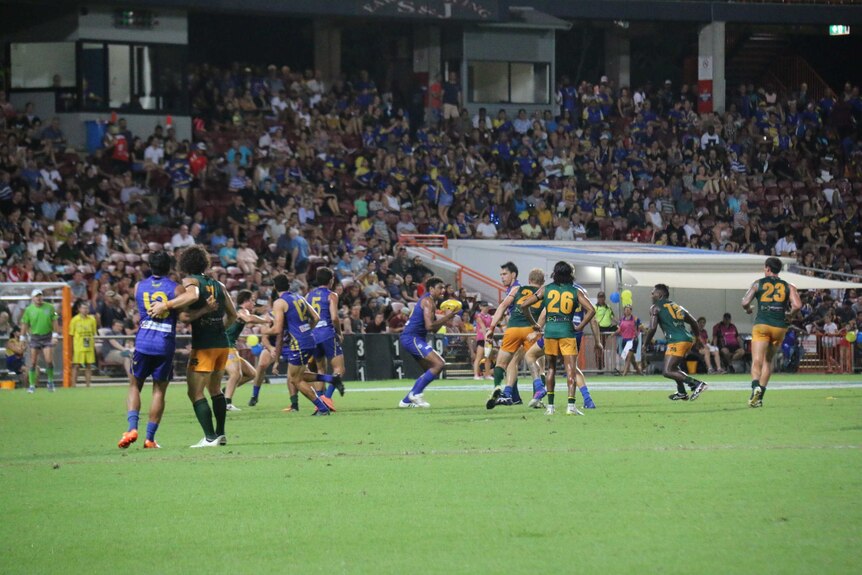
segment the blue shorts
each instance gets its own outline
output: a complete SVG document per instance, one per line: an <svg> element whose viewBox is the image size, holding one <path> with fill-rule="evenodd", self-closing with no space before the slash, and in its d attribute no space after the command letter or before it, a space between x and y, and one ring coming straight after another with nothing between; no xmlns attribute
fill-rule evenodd
<svg viewBox="0 0 862 575"><path fill-rule="evenodd" d="M425 339L410 335L406 336L401 336L399 339L400 343L405 350L417 359L423 359L433 352L433 348Z"/></svg>
<svg viewBox="0 0 862 575"><path fill-rule="evenodd" d="M154 381L170 381L173 376L173 352L169 355L151 355L145 354L135 351L133 357L132 371L135 378L140 382L144 382L151 375Z"/></svg>
<svg viewBox="0 0 862 575"><path fill-rule="evenodd" d="M16 355L12 355L6 357L6 364L7 370L11 372L17 374L21 374L24 363L24 358L20 356Z"/></svg>
<svg viewBox="0 0 862 575"><path fill-rule="evenodd" d="M314 355L315 359L321 359L325 357L330 360L335 357L343 355L343 350L341 345L339 342L337 336L318 343L315 345Z"/></svg>
<svg viewBox="0 0 862 575"><path fill-rule="evenodd" d="M314 355L316 350L315 348L308 348L299 350L287 349L282 351L282 360L287 361L290 365L297 366L305 366Z"/></svg>

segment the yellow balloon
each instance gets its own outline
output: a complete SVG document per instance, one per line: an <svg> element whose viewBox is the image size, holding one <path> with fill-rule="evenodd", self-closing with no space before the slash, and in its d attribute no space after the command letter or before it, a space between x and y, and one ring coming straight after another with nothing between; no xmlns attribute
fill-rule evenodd
<svg viewBox="0 0 862 575"><path fill-rule="evenodd" d="M257 335L251 334L253 335L249 335L246 339L246 343L248 347L253 347L256 345L260 342L259 338Z"/></svg>
<svg viewBox="0 0 862 575"><path fill-rule="evenodd" d="M625 290L621 292L621 301L622 305L631 305L633 300L633 296L631 290Z"/></svg>

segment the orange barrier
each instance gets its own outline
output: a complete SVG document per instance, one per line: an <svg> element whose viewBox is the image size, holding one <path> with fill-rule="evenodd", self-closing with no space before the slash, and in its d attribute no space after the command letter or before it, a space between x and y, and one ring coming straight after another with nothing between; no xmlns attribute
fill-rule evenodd
<svg viewBox="0 0 862 575"><path fill-rule="evenodd" d="M438 235L423 235L419 234L409 235L405 234L398 237L402 245L419 248L429 259L444 261L458 268L456 275L456 282L459 289L463 284L464 275L487 286L497 293L497 302L502 300L505 289L500 282L466 266L447 256L433 250L432 247L439 247L446 248L448 244L446 236Z"/></svg>

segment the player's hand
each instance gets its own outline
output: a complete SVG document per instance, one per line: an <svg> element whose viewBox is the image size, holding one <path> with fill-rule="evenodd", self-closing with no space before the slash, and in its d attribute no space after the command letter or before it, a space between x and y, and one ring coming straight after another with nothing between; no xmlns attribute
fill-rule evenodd
<svg viewBox="0 0 862 575"><path fill-rule="evenodd" d="M541 334L537 331L533 331L526 337L527 341L532 342L533 342L539 338Z"/></svg>
<svg viewBox="0 0 862 575"><path fill-rule="evenodd" d="M603 352L605 347L604 344L599 341L596 341L595 346L595 348L601 352Z"/></svg>
<svg viewBox="0 0 862 575"><path fill-rule="evenodd" d="M167 317L170 310L169 309L166 301L160 301L153 302L148 311L149 315L154 318L158 318Z"/></svg>
<svg viewBox="0 0 862 575"><path fill-rule="evenodd" d="M207 300L207 309L211 312L217 311L218 309L218 303L216 299L212 294Z"/></svg>
<svg viewBox="0 0 862 575"><path fill-rule="evenodd" d="M747 307L746 309L745 307L745 312L749 315L750 315L754 312L753 311L751 307Z"/></svg>
<svg viewBox="0 0 862 575"><path fill-rule="evenodd" d="M493 338L494 332L494 330L487 328L485 331L485 339L487 340Z"/></svg>

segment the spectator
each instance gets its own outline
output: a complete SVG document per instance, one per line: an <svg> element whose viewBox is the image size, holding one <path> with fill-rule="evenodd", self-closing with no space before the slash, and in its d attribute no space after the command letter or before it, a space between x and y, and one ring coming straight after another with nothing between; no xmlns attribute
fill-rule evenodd
<svg viewBox="0 0 862 575"><path fill-rule="evenodd" d="M709 342L709 335L706 329L706 318L700 316L698 319L699 332L695 344L695 349L697 353L703 360L709 374L717 373L722 374L726 372L721 366L720 352L719 347Z"/></svg>
<svg viewBox="0 0 862 575"><path fill-rule="evenodd" d="M72 385L77 387L79 367L83 367L85 371L85 379L86 387L90 387L92 380L92 367L96 363L95 346L95 337L97 333L96 319L89 314L89 303L85 300L78 300L76 307L77 313L69 323L69 334L73 339Z"/></svg>
<svg viewBox="0 0 862 575"><path fill-rule="evenodd" d="M719 348L721 357L730 372L735 372L733 365L734 362L742 360L745 355L745 351L742 346L742 342L738 331L736 327L732 322L730 313L725 313L721 322L715 325L713 329L713 345Z"/></svg>
<svg viewBox="0 0 862 575"><path fill-rule="evenodd" d="M171 241L171 246L174 250L181 248L189 247L195 244L195 240L189 233L189 227L184 224L180 226L179 231L172 236Z"/></svg>

